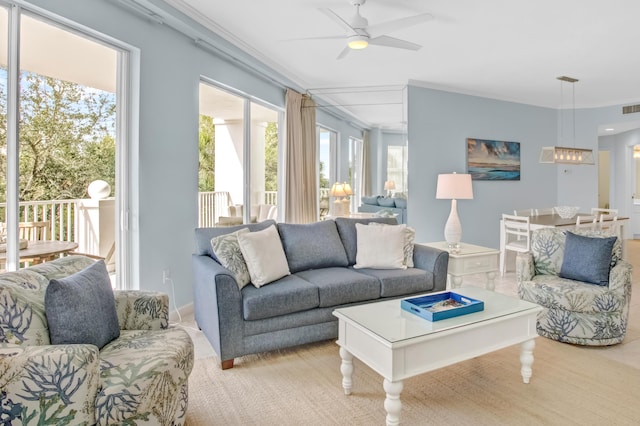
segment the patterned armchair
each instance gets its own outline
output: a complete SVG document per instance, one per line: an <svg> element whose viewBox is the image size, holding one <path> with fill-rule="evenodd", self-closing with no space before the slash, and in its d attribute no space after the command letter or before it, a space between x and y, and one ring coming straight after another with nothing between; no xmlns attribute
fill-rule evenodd
<svg viewBox="0 0 640 426"><path fill-rule="evenodd" d="M565 248L565 231L555 228L537 230L532 233L531 251L527 253L518 253L516 260L516 270L519 298L539 304L545 308L538 316L537 327L538 334L551 339L574 344L600 346L620 343L625 337L628 319L631 294L631 264L621 259L622 245L619 239L614 243L610 264L608 285L598 285L560 277ZM593 237L608 237L596 231L588 230L571 230L576 234Z"/></svg>
<svg viewBox="0 0 640 426"><path fill-rule="evenodd" d="M39 424L63 424L86 425L126 424L181 425L185 421L188 397L188 378L193 366L193 344L188 334L182 329L168 327L168 298L167 294L138 291L115 291L115 297L121 336L99 350L97 346L81 344L69 345L51 345L45 312L45 291L50 279L64 277L84 269L95 261L82 256L69 256L18 271L0 274L0 423L16 425Z"/></svg>

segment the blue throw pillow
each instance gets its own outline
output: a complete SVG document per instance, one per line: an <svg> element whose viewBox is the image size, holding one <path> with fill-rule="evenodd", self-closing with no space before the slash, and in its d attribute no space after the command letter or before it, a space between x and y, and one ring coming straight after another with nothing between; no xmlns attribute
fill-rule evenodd
<svg viewBox="0 0 640 426"><path fill-rule="evenodd" d="M559 275L561 277L586 282L603 286L608 286L609 282L609 276L611 265L612 250L617 237L599 238L582 236L567 232L564 253L563 261Z"/></svg>
<svg viewBox="0 0 640 426"><path fill-rule="evenodd" d="M45 295L45 311L47 319L51 344L93 344L100 349L111 341L119 337L120 331L114 296L105 262L101 260L76 273L60 279L52 279L47 287Z"/></svg>

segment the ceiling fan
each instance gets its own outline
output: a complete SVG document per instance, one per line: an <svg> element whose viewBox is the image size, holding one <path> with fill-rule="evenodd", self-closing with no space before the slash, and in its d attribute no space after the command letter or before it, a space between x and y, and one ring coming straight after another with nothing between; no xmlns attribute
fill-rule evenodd
<svg viewBox="0 0 640 426"><path fill-rule="evenodd" d="M340 59L344 58L351 50L365 49L369 44L411 50L419 50L422 46L411 42L388 36L387 33L425 22L433 18L431 14L425 13L385 22L370 26L367 19L360 15L360 6L364 5L367 0L350 0L351 4L356 7L355 15L348 21L344 19L332 10L327 8L323 8L319 9L346 31L346 36L313 37L316 39L337 39L346 38L348 44L336 58Z"/></svg>

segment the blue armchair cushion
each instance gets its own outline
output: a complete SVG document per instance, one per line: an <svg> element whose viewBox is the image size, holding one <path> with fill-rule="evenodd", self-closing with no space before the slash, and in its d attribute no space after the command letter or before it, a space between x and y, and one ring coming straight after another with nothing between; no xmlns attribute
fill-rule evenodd
<svg viewBox="0 0 640 426"><path fill-rule="evenodd" d="M100 349L111 341L119 337L120 331L114 296L108 272L105 263L101 260L76 273L60 279L52 279L47 287L45 295L45 311L48 323L50 340L52 344L92 344Z"/></svg>
<svg viewBox="0 0 640 426"><path fill-rule="evenodd" d="M334 221L327 220L308 224L293 224L279 223L278 228L290 270L293 273L310 269L316 269L330 267L344 267L348 266L347 256Z"/></svg>
<svg viewBox="0 0 640 426"><path fill-rule="evenodd" d="M617 237L600 238L588 237L567 232L563 260L559 276L565 278L586 282L602 286L608 286L609 282L609 274L611 266L612 250Z"/></svg>

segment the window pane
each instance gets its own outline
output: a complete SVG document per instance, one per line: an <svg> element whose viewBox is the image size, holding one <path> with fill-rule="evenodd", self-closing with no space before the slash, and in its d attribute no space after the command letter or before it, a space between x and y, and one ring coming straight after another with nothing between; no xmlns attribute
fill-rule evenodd
<svg viewBox="0 0 640 426"><path fill-rule="evenodd" d="M277 210L278 180L278 112L252 102L250 111L251 117L251 162L251 180L250 184L252 216L256 216L257 220L276 219Z"/></svg>
<svg viewBox="0 0 640 426"><path fill-rule="evenodd" d="M391 192L406 192L407 190L406 186L407 176L407 146L388 146L387 159L387 181L395 181L395 189Z"/></svg>

